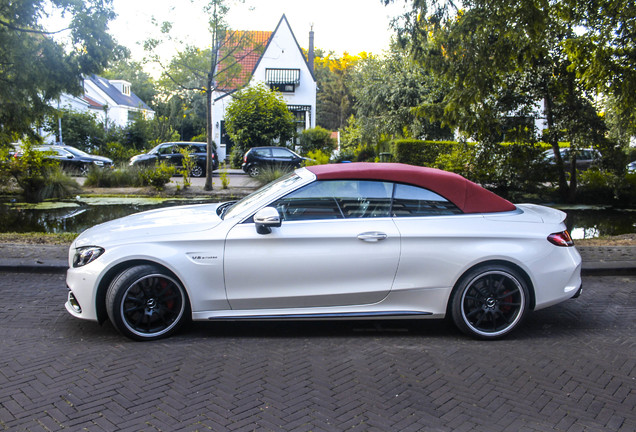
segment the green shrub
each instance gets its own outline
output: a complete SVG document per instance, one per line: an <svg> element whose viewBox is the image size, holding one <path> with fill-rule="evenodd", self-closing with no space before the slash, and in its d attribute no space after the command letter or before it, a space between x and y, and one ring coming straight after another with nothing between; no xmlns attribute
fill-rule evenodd
<svg viewBox="0 0 636 432"><path fill-rule="evenodd" d="M241 168L242 165L245 152L240 148L237 146L233 146L233 147L230 154L230 163L232 168Z"/></svg>
<svg viewBox="0 0 636 432"><path fill-rule="evenodd" d="M391 146L393 155L396 162L409 164L419 166L433 166L437 158L440 154L451 154L453 150L459 143L452 141L427 141L411 139L401 139L393 141Z"/></svg>
<svg viewBox="0 0 636 432"><path fill-rule="evenodd" d="M49 176L53 173L55 169L59 169L59 164L56 160L45 158L46 153L34 150L35 145L30 141L26 141L21 145L22 152L20 157L10 158L6 163L2 164L2 170L7 174L13 177L20 188L22 189L25 200L33 202L42 200L44 195L43 190L47 184Z"/></svg>
<svg viewBox="0 0 636 432"><path fill-rule="evenodd" d="M120 163L127 163L134 156L140 153L140 151L133 148L128 148L124 147L121 143L117 142L109 142L101 147L99 152L101 155L112 159L115 164Z"/></svg>
<svg viewBox="0 0 636 432"><path fill-rule="evenodd" d="M329 155L320 150L314 151L309 151L306 156L311 159L304 161L303 165L306 166L319 165L328 164L330 159Z"/></svg>
<svg viewBox="0 0 636 432"><path fill-rule="evenodd" d="M454 146L451 152L439 154L432 165L433 167L456 173L464 177L469 178L473 177L473 173L475 166L475 159L476 155L474 146L466 144Z"/></svg>
<svg viewBox="0 0 636 432"><path fill-rule="evenodd" d="M633 208L636 204L636 174L628 174L620 176L610 171L592 168L591 169L580 172L578 176L577 202L588 204L610 204L622 208Z"/></svg>
<svg viewBox="0 0 636 432"><path fill-rule="evenodd" d="M182 154L182 168L178 172L182 175L183 179L183 185L184 189L189 187L191 184L190 175L196 164L196 160L192 156L188 149L182 148L178 151Z"/></svg>
<svg viewBox="0 0 636 432"><path fill-rule="evenodd" d="M89 170L84 184L85 186L106 188L115 187L128 187L143 186L139 168L135 167L130 167L124 165L116 169L104 169L93 167Z"/></svg>
<svg viewBox="0 0 636 432"><path fill-rule="evenodd" d="M320 151L328 155L330 155L336 148L337 144L336 140L331 137L331 131L318 126L314 128L303 130L300 137L300 145L302 149L302 153L305 155L311 152Z"/></svg>
<svg viewBox="0 0 636 432"><path fill-rule="evenodd" d="M157 190L163 190L166 184L170 182L171 177L175 174L175 167L171 166L168 166L164 161L159 164L155 165L155 167L145 169L140 171L140 176L142 180L144 186L151 186Z"/></svg>
<svg viewBox="0 0 636 432"><path fill-rule="evenodd" d="M260 185L264 185L269 183L275 180L292 171L293 169L289 167L283 166L264 166L260 171L258 175L254 178Z"/></svg>
<svg viewBox="0 0 636 432"><path fill-rule="evenodd" d="M376 151L373 146L369 145L360 145L355 151L355 160L358 162L374 162L377 156Z"/></svg>
<svg viewBox="0 0 636 432"><path fill-rule="evenodd" d="M73 179L63 172L63 170L58 166L49 169L47 173L47 180L43 187L39 190L38 197L38 201L50 199L65 199L77 195L81 190L79 184Z"/></svg>
<svg viewBox="0 0 636 432"><path fill-rule="evenodd" d="M228 187L230 182L227 170L227 165L224 161L221 165L221 169L219 174L221 181L222 185L222 189L228 189Z"/></svg>

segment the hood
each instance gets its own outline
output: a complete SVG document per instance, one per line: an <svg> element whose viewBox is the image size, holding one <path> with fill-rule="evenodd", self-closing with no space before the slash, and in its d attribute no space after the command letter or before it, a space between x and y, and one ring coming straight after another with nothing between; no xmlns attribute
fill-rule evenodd
<svg viewBox="0 0 636 432"><path fill-rule="evenodd" d="M112 159L106 157L95 155L91 155L91 158L94 160L99 160L104 162L111 163L113 162Z"/></svg>
<svg viewBox="0 0 636 432"><path fill-rule="evenodd" d="M208 230L222 222L216 212L219 203L213 204L198 204L165 208L142 212L104 223L91 228L79 235L75 241L75 247L88 246L105 246L115 244L131 243L152 238L165 237Z"/></svg>

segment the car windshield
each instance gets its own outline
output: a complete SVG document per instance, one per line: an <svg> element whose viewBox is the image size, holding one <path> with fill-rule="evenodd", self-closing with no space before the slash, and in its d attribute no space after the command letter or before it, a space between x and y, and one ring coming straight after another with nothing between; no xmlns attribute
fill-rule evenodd
<svg viewBox="0 0 636 432"><path fill-rule="evenodd" d="M270 183L258 190L247 196L230 207L225 212L222 216L223 219L239 214L244 210L249 207L255 202L260 200L269 195L274 196L278 194L278 192L303 179L294 172L292 172Z"/></svg>
<svg viewBox="0 0 636 432"><path fill-rule="evenodd" d="M89 154L81 150L75 148L70 148L68 147L63 149L77 156L90 156Z"/></svg>

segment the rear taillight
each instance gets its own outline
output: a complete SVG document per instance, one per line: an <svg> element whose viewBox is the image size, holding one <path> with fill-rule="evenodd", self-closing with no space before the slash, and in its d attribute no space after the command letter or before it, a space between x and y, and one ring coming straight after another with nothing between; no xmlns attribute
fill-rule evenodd
<svg viewBox="0 0 636 432"><path fill-rule="evenodd" d="M557 233L550 234L547 239L551 243L557 246L566 247L570 247L575 245L568 231L566 230L561 232Z"/></svg>
<svg viewBox="0 0 636 432"><path fill-rule="evenodd" d="M247 163L247 153L245 153L243 162L246 163Z"/></svg>

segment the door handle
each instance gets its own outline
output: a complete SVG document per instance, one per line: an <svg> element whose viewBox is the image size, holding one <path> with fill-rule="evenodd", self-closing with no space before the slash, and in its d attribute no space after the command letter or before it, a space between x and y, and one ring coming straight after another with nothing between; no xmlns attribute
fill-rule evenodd
<svg viewBox="0 0 636 432"><path fill-rule="evenodd" d="M388 237L387 234L380 232L365 232L358 235L357 238L360 240L368 242L377 242L385 239Z"/></svg>

